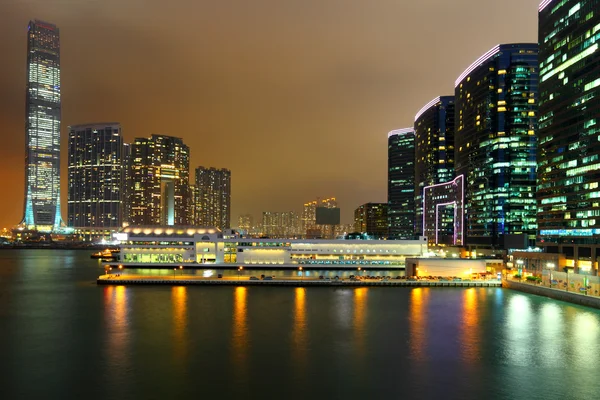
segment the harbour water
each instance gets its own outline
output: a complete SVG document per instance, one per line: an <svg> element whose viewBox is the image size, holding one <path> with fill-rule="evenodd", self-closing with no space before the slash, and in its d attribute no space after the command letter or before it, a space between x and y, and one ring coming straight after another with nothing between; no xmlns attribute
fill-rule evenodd
<svg viewBox="0 0 600 400"><path fill-rule="evenodd" d="M97 399L169 399L173 398L350 399L600 399L600 311L499 288L361 288L97 286L95 280L104 270L86 251L38 250L2 250L0 254L0 399L68 398Z"/></svg>

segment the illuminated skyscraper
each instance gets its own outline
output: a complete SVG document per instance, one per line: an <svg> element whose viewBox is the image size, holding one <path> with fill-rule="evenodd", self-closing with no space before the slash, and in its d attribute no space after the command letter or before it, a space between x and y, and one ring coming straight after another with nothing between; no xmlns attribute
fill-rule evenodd
<svg viewBox="0 0 600 400"><path fill-rule="evenodd" d="M539 231L537 244L548 252L565 254L567 260L574 260L573 266L581 272L592 272L599 256L600 234L600 100L600 0L544 0L539 7L540 81L538 171L538 209L537 220Z"/></svg>
<svg viewBox="0 0 600 400"><path fill-rule="evenodd" d="M436 98L424 106L415 116L415 187L416 235L423 235L423 191L425 187L447 182L454 178L454 123L455 117L454 96L444 96ZM439 229L452 231L454 213L451 206L447 206L443 212L444 217Z"/></svg>
<svg viewBox="0 0 600 400"><path fill-rule="evenodd" d="M24 216L21 224L28 228L43 231L56 231L62 226L60 203L60 138L61 104L60 55L59 30L55 25L35 20L30 22L28 28L26 103L26 119Z"/></svg>
<svg viewBox="0 0 600 400"><path fill-rule="evenodd" d="M195 184L197 196L195 200L196 214L196 224L202 226L216 227L222 230L230 228L230 220L231 210L230 206L231 196L231 171L227 169L222 169L199 167L196 170Z"/></svg>
<svg viewBox="0 0 600 400"><path fill-rule="evenodd" d="M388 207L389 237L392 239L412 239L415 235L415 188L414 184L415 172L415 137L413 128L406 128L392 131L388 135Z"/></svg>
<svg viewBox="0 0 600 400"><path fill-rule="evenodd" d="M506 44L496 46L476 61L462 73L455 83L456 130L455 137L455 162L456 176L465 175L465 225L466 245L484 246L490 248L523 248L534 244L536 232L536 161L538 118L538 44Z"/></svg>
<svg viewBox="0 0 600 400"><path fill-rule="evenodd" d="M68 225L75 228L116 229L120 228L122 224L122 205L124 184L123 157L123 141L120 124L116 123L97 124L70 126L69 131L68 164Z"/></svg>
<svg viewBox="0 0 600 400"><path fill-rule="evenodd" d="M190 223L188 210L189 200L189 147L179 138L161 135L153 135L149 138L137 138L131 146L131 152L129 169L128 196L130 214L128 220L131 225L186 225Z"/></svg>
<svg viewBox="0 0 600 400"><path fill-rule="evenodd" d="M378 239L382 239L388 237L388 207L387 203L365 203L355 210L354 217L355 224L354 225L354 231L367 234L371 237Z"/></svg>

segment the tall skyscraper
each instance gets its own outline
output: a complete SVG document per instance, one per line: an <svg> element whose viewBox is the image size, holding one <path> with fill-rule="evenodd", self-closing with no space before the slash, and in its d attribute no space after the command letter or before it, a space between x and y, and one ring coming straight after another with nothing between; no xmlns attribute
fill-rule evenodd
<svg viewBox="0 0 600 400"><path fill-rule="evenodd" d="M52 24L36 20L30 22L28 28L26 106L26 119L24 216L21 224L29 229L36 229L42 231L57 231L62 225L60 202L60 138L61 104L60 55L59 29Z"/></svg>
<svg viewBox="0 0 600 400"><path fill-rule="evenodd" d="M378 239L382 239L388 236L388 203L367 203L362 205L355 210L354 217L355 222L354 227L356 232L365 233L371 237Z"/></svg>
<svg viewBox="0 0 600 400"><path fill-rule="evenodd" d="M538 211L537 218L539 233L537 244L548 252L565 254L567 258L574 261L573 266L580 272L591 272L597 259L600 242L600 143L598 139L600 132L600 0L545 0L539 6L540 77L538 171Z"/></svg>
<svg viewBox="0 0 600 400"><path fill-rule="evenodd" d="M505 44L496 46L476 61L460 75L455 84L456 129L455 140L455 167L457 176L464 175L465 179L466 244L484 246L492 248L522 248L534 244L536 232L536 159L538 119L538 44Z"/></svg>
<svg viewBox="0 0 600 400"><path fill-rule="evenodd" d="M223 229L230 229L230 220L231 210L230 206L231 192L231 171L227 169L222 169L199 167L196 170L196 184L197 196L195 200L196 206L196 225L207 226L211 226Z"/></svg>
<svg viewBox="0 0 600 400"><path fill-rule="evenodd" d="M392 239L412 239L415 235L415 199L414 195L415 191L414 181L415 175L415 137L413 128L406 128L392 131L388 135L388 207L389 237Z"/></svg>
<svg viewBox="0 0 600 400"><path fill-rule="evenodd" d="M254 222L253 217L251 214L244 214L239 216L238 221L238 228L242 233L246 235L252 232L254 226Z"/></svg>
<svg viewBox="0 0 600 400"><path fill-rule="evenodd" d="M189 225L188 203L189 189L189 147L179 138L161 135L153 135L149 138L137 138L131 146L128 189L130 214L128 220L131 225Z"/></svg>
<svg viewBox="0 0 600 400"><path fill-rule="evenodd" d="M297 214L292 211L290 212L263 212L262 219L262 234L271 238L294 238L297 234L297 228L299 219Z"/></svg>
<svg viewBox="0 0 600 400"><path fill-rule="evenodd" d="M68 226L76 228L112 229L119 229L122 224L122 205L124 184L123 159L123 141L120 123L100 123L96 124L70 126L69 131L68 164Z"/></svg>
<svg viewBox="0 0 600 400"><path fill-rule="evenodd" d="M455 117L454 96L443 96L434 99L423 107L416 115L414 127L415 135L415 184L416 234L423 235L423 191L425 187L447 182L454 178L454 125ZM453 212L450 207L446 207L445 211L446 216L440 229L452 229Z"/></svg>

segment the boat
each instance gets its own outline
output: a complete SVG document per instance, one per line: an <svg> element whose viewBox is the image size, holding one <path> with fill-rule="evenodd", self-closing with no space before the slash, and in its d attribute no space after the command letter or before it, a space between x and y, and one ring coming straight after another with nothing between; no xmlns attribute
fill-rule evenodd
<svg viewBox="0 0 600 400"><path fill-rule="evenodd" d="M94 259L100 259L108 261L116 260L117 256L115 255L119 253L119 250L116 250L106 249L101 251L97 252L91 254L91 258Z"/></svg>

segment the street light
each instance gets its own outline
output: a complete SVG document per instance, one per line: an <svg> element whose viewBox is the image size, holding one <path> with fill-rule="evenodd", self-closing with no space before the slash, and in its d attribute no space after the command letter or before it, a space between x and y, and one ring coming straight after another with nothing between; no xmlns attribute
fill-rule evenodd
<svg viewBox="0 0 600 400"><path fill-rule="evenodd" d="M181 274L183 277L183 266L179 266L180 272L181 270Z"/></svg>
<svg viewBox="0 0 600 400"><path fill-rule="evenodd" d="M299 270L301 273L301 281L303 281L303 267L301 266L300 265Z"/></svg>
<svg viewBox="0 0 600 400"><path fill-rule="evenodd" d="M175 279L175 274L176 268L173 268L173 276Z"/></svg>
<svg viewBox="0 0 600 400"><path fill-rule="evenodd" d="M242 269L243 271L243 266L240 266L238 269L238 277L240 277L241 273Z"/></svg>

